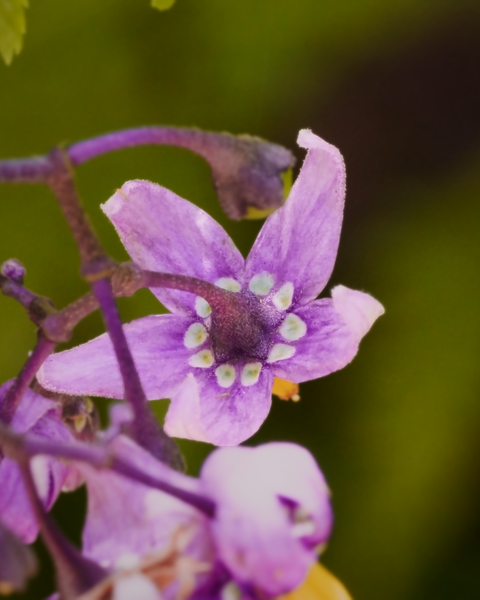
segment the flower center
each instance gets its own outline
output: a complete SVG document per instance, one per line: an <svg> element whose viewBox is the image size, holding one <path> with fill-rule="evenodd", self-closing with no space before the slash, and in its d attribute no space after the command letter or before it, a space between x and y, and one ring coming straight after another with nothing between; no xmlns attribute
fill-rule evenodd
<svg viewBox="0 0 480 600"><path fill-rule="evenodd" d="M212 312L210 330L210 336L215 360L222 363L238 358L245 358L263 360L267 359L269 351L271 333L279 326L284 316L273 307L268 305L250 291L245 290L229 295L228 300L221 306L212 307Z"/></svg>

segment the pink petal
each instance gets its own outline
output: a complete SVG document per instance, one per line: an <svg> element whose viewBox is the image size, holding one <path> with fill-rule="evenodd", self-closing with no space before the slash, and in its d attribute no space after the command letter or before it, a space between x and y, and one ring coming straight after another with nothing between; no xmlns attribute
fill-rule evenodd
<svg viewBox="0 0 480 600"><path fill-rule="evenodd" d="M237 277L243 266L244 260L228 235L218 223L202 210L163 187L146 181L129 181L101 207L112 222L132 259L144 269L193 276L213 283L223 277ZM194 312L194 296L185 292L163 289L153 289L153 293L172 312Z"/></svg>
<svg viewBox="0 0 480 600"><path fill-rule="evenodd" d="M183 339L186 330L192 321L180 315L152 315L132 322L124 326L125 331L147 398L151 400L165 398L171 395L190 368L187 361L191 353L184 345ZM122 399L124 395L123 383L111 342L106 333L91 341L69 350L50 356L36 375L42 386L55 391L76 395L91 395Z"/></svg>
<svg viewBox="0 0 480 600"><path fill-rule="evenodd" d="M299 145L309 150L301 171L284 206L279 209L267 219L246 261L246 276L249 280L253 275L264 272L273 274L276 289L288 282L294 284L294 300L304 303L317 297L330 278L336 258L342 222L345 190L345 170L342 156L337 149L316 136L310 130L301 130L298 137Z"/></svg>

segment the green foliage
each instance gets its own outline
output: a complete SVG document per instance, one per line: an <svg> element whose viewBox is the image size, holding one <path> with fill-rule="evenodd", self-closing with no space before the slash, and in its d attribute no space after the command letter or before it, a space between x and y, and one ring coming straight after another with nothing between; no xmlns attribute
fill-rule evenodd
<svg viewBox="0 0 480 600"><path fill-rule="evenodd" d="M151 0L151 6L159 10L167 10L171 8L175 2L175 0Z"/></svg>
<svg viewBox="0 0 480 600"><path fill-rule="evenodd" d="M25 17L25 9L28 5L28 0L0 0L0 53L8 66L11 62L14 55L19 53L22 48L23 36L26 30Z"/></svg>

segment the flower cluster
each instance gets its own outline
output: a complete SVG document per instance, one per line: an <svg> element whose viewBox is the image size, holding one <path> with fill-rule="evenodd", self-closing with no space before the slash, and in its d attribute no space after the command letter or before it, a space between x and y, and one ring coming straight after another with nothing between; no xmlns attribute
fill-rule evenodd
<svg viewBox="0 0 480 600"><path fill-rule="evenodd" d="M48 301L23 288L24 268L17 260L4 263L0 280L2 292L17 299L39 327L39 341L17 379L0 387L0 593L23 588L36 563L26 547L41 533L55 563L60 600L263 600L283 597L348 600L344 587L316 563L331 534L333 519L329 488L312 455L299 445L275 442L258 447L237 446L257 431L269 413L273 389L285 389L343 368L355 356L360 342L384 308L370 295L338 285L327 298L317 299L331 276L339 243L345 191L345 170L340 152L307 130L302 130L298 142L309 153L287 200L267 219L246 260L223 229L208 214L164 188L146 181L129 181L102 206L134 262L119 266L105 255L80 209L65 156L55 151L43 158L4 165L5 180L44 180L55 191L79 246L84 274L93 292L58 313ZM253 207L271 210L279 205L280 173L293 164L290 152L258 139L162 129L175 141L200 153L211 163L215 184L230 215L239 219ZM81 552L73 547L60 533L47 513L60 493L83 484L88 488L88 508ZM122 327L112 296L133 293L140 287L148 287L171 313L149 316ZM74 166L102 152L143 140L158 140L159 130L152 128L98 138L69 147L69 159ZM67 340L74 324L98 306L103 310L108 333L72 350L53 353L56 343ZM207 441L219 447L206 460L197 479L180 472L181 461L172 436ZM109 429L99 432L90 395L123 400L112 408ZM171 399L163 430L154 418L146 400Z"/></svg>

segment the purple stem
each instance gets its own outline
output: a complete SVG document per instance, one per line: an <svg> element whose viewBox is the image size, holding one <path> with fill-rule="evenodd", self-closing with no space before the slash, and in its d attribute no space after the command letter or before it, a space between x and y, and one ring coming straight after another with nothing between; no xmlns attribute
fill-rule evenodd
<svg viewBox="0 0 480 600"><path fill-rule="evenodd" d="M112 290L110 279L100 279L92 284L92 289L100 305L119 366L124 385L124 395L134 411L134 418L131 425L133 437L139 444L160 460L179 470L184 470L184 464L179 449L173 440L165 434L149 406L125 335Z"/></svg>
<svg viewBox="0 0 480 600"><path fill-rule="evenodd" d="M60 458L85 462L97 469L108 469L137 482L169 494L190 505L212 518L215 514L215 503L198 492L199 484L198 480L165 467L162 476L154 475L147 473L134 465L114 456L109 450L103 447L75 442L67 443L36 437L21 436L8 434L17 440L22 439L21 443L24 450L29 456L44 454Z"/></svg>
<svg viewBox="0 0 480 600"><path fill-rule="evenodd" d="M226 145L225 135L201 131L196 129L165 127L143 127L115 132L103 135L87 140L73 144L68 147L67 151L73 165L79 165L100 155L125 148L143 145L169 145L186 148L198 154L208 160L212 155L212 151Z"/></svg>
<svg viewBox="0 0 480 600"><path fill-rule="evenodd" d="M108 574L98 565L82 556L76 548L70 544L56 524L45 511L38 497L28 461L24 458L19 460L19 464L27 493L45 543L52 557L56 567L58 587L62 598L73 599L90 589L105 578Z"/></svg>
<svg viewBox="0 0 480 600"><path fill-rule="evenodd" d="M142 286L150 288L169 288L189 292L205 299L211 305L212 309L221 309L230 304L238 304L238 294L223 289L206 281L189 276L150 271L142 271Z"/></svg>
<svg viewBox="0 0 480 600"><path fill-rule="evenodd" d="M26 159L13 159L0 161L0 181L14 183L45 183L52 170L52 166L48 156L40 156Z"/></svg>
<svg viewBox="0 0 480 600"><path fill-rule="evenodd" d="M18 376L5 396L3 401L0 406L0 421L7 424L10 423L16 411L25 392L33 380L37 372L45 360L54 350L56 344L39 332L36 346L28 358Z"/></svg>

